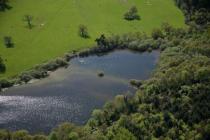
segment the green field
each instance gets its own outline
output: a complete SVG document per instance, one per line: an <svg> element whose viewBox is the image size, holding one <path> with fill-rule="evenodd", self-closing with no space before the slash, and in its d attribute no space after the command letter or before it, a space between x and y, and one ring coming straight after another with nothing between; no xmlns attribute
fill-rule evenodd
<svg viewBox="0 0 210 140"><path fill-rule="evenodd" d="M177 8L172 0L10 0L10 4L13 8L4 12L0 12L0 54L3 59L6 59L6 66L7 68L6 73L0 75L0 78L2 78L14 76L23 71L31 68L36 65L47 61L51 59L62 55L66 52L86 48L92 46L94 43L95 38L102 34L110 35L113 34L120 34L129 32L142 31L150 33L153 28L160 27L162 22L167 22L177 27L184 27L184 17L181 11ZM137 6L139 10L139 14L143 20L137 21L127 21L123 19L124 13L133 5ZM78 36L78 27L81 24L87 25L91 39L83 39ZM3 40L3 36L11 36L15 44L15 48L5 48ZM32 15L34 27L30 30L26 27L26 23L22 20L26 14Z"/></svg>

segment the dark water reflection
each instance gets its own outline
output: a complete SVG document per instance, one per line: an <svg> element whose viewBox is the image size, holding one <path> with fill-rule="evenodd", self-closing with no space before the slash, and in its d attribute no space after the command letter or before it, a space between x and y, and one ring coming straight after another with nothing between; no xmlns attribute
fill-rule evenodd
<svg viewBox="0 0 210 140"><path fill-rule="evenodd" d="M92 56L85 58L75 58L70 62L70 66L66 69L60 69L52 73L50 77L34 83L12 88L6 91L5 94L0 96L0 128L4 128L14 130L21 129L25 129L31 132L48 132L59 123L69 121L78 124L84 124L90 116L92 110L96 108L101 108L106 101L113 99L113 97L119 94L131 94L135 91L129 84L129 79L147 79L154 69L159 57L159 52L155 51L151 53L135 53L125 50L122 51L116 51L106 55L98 57L99 56ZM106 75L102 78L98 77L96 73L103 71Z"/></svg>

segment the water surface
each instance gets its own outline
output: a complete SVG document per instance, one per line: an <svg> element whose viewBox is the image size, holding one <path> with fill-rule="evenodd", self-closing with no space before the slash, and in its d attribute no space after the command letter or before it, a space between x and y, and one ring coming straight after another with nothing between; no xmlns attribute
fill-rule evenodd
<svg viewBox="0 0 210 140"><path fill-rule="evenodd" d="M159 52L155 51L151 53L146 52L144 53L136 53L126 50L117 51L101 56L91 56L84 58L76 58L70 61L70 67L60 69L52 73L49 77L31 84L11 88L2 95L0 97L0 128L4 128L12 130L25 129L31 132L48 132L58 124L67 121L79 124L84 124L90 116L93 109L102 107L105 102L112 99L119 94L133 94L135 90L129 84L129 79L141 79L143 80L148 78L154 69L159 57ZM104 77L98 77L97 73L103 71L105 75Z"/></svg>

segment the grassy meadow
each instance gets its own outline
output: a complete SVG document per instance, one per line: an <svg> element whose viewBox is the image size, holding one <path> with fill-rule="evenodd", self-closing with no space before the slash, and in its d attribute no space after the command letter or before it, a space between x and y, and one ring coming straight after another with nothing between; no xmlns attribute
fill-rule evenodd
<svg viewBox="0 0 210 140"><path fill-rule="evenodd" d="M130 32L143 31L147 33L151 32L153 28L160 27L162 22L167 22L176 27L181 27L185 26L184 21L184 17L182 13L175 5L173 0L10 0L10 5L12 9L0 13L0 56L5 60L7 70L4 74L0 74L0 78L12 77L20 73L25 70L27 70L38 64L48 61L53 58L61 56L66 52L74 50L78 50L90 47L94 44L95 38L102 34L110 35L113 34L120 34ZM123 19L123 15L133 5L137 6L142 20L136 21L127 21ZM90 35L90 39L83 39L78 34L78 27L81 23L87 26ZM14 43L14 48L6 48L3 40L4 36L11 36ZM25 14L33 16L32 24L34 26L31 30L27 28L27 24L23 19Z"/></svg>

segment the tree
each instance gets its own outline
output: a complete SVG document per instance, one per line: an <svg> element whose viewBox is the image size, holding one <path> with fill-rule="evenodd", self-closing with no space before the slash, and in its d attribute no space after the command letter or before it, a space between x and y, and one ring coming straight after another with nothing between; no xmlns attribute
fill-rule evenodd
<svg viewBox="0 0 210 140"><path fill-rule="evenodd" d="M124 18L127 20L140 20L140 16L138 14L138 10L136 6L132 6L129 10L129 11L124 14Z"/></svg>
<svg viewBox="0 0 210 140"><path fill-rule="evenodd" d="M0 130L0 140L7 140L11 139L11 133L9 131L5 130Z"/></svg>
<svg viewBox="0 0 210 140"><path fill-rule="evenodd" d="M161 29L167 34L165 35L169 35L172 31L173 33L174 28L168 23L167 22L163 22L161 26Z"/></svg>
<svg viewBox="0 0 210 140"><path fill-rule="evenodd" d="M79 137L78 133L74 132L71 132L69 135L69 140L78 140L79 138Z"/></svg>
<svg viewBox="0 0 210 140"><path fill-rule="evenodd" d="M3 11L11 7L8 6L8 0L0 0L0 11Z"/></svg>
<svg viewBox="0 0 210 140"><path fill-rule="evenodd" d="M164 37L163 32L159 29L153 29L152 34L153 39L158 40L156 39L163 38Z"/></svg>
<svg viewBox="0 0 210 140"><path fill-rule="evenodd" d="M97 119L97 125L98 125L102 124L105 120L105 117L103 111L98 109L95 109L94 111L93 109L92 116L96 121Z"/></svg>
<svg viewBox="0 0 210 140"><path fill-rule="evenodd" d="M12 135L12 140L26 140L25 137L29 135L27 131L23 130L21 130L14 132Z"/></svg>
<svg viewBox="0 0 210 140"><path fill-rule="evenodd" d="M49 140L58 140L55 132L52 132L49 137Z"/></svg>
<svg viewBox="0 0 210 140"><path fill-rule="evenodd" d="M31 29L32 29L33 25L32 24L33 17L30 15L25 15L24 17L24 21L28 22L27 23L28 28Z"/></svg>
<svg viewBox="0 0 210 140"><path fill-rule="evenodd" d="M35 135L33 138L33 140L47 140L47 137L43 135ZM21 138L20 140L22 140ZM26 140L28 140L27 138Z"/></svg>
<svg viewBox="0 0 210 140"><path fill-rule="evenodd" d="M2 58L0 56L0 73L5 72L6 68L5 64L4 63Z"/></svg>
<svg viewBox="0 0 210 140"><path fill-rule="evenodd" d="M89 36L87 26L83 25L79 25L79 35L83 38L89 38Z"/></svg>
<svg viewBox="0 0 210 140"><path fill-rule="evenodd" d="M135 136L130 132L126 129L124 128L119 128L116 135L114 136L113 140L137 140Z"/></svg>
<svg viewBox="0 0 210 140"><path fill-rule="evenodd" d="M4 43L7 48L9 48L13 47L12 38L9 36L5 36L4 39Z"/></svg>
<svg viewBox="0 0 210 140"><path fill-rule="evenodd" d="M107 44L107 40L104 34L103 33L100 37L95 40L96 41L98 46L103 47L101 46L106 46Z"/></svg>
<svg viewBox="0 0 210 140"><path fill-rule="evenodd" d="M69 135L75 127L73 124L68 123L64 123L60 125L59 125L56 131L56 135L58 140L69 140Z"/></svg>

